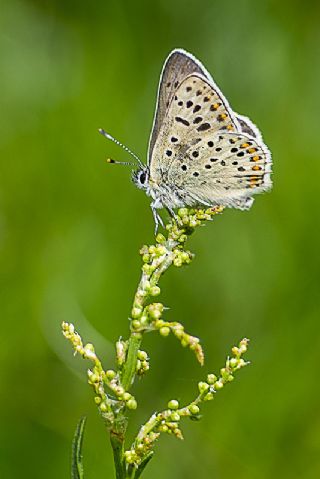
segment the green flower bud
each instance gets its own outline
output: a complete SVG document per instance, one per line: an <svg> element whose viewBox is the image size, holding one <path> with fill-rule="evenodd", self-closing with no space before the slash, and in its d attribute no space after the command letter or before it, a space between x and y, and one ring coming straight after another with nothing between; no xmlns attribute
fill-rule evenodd
<svg viewBox="0 0 320 479"><path fill-rule="evenodd" d="M144 361L148 359L148 356L146 352L142 350L139 350L137 355L138 359L141 359L139 360Z"/></svg>
<svg viewBox="0 0 320 479"><path fill-rule="evenodd" d="M143 272L148 275L152 274L152 273L154 269L151 265L147 264L144 264L142 267Z"/></svg>
<svg viewBox="0 0 320 479"><path fill-rule="evenodd" d="M173 399L168 402L168 408L174 410L178 409L179 407L179 403L178 401Z"/></svg>
<svg viewBox="0 0 320 479"><path fill-rule="evenodd" d="M166 327L161 327L159 331L162 336L165 337L169 335L170 333L170 328Z"/></svg>
<svg viewBox="0 0 320 479"><path fill-rule="evenodd" d="M234 358L232 358L229 360L229 364L231 368L236 368L238 364L238 359Z"/></svg>
<svg viewBox="0 0 320 479"><path fill-rule="evenodd" d="M208 374L207 377L207 382L212 385L213 384L214 384L217 379L216 375L212 374Z"/></svg>
<svg viewBox="0 0 320 479"><path fill-rule="evenodd" d="M123 400L126 401L128 401L131 397L132 399L132 395L130 393L126 392L123 394Z"/></svg>
<svg viewBox="0 0 320 479"><path fill-rule="evenodd" d="M188 215L188 209L186 208L181 208L178 210L178 214L181 218Z"/></svg>
<svg viewBox="0 0 320 479"><path fill-rule="evenodd" d="M208 383L204 382L199 382L198 385L198 387L200 394L205 393L210 387Z"/></svg>
<svg viewBox="0 0 320 479"><path fill-rule="evenodd" d="M146 372L147 371L149 370L149 365L148 361L142 361L141 365L141 369Z"/></svg>
<svg viewBox="0 0 320 479"><path fill-rule="evenodd" d="M210 392L206 394L204 398L204 401L208 401L213 399L214 396L212 392Z"/></svg>
<svg viewBox="0 0 320 479"><path fill-rule="evenodd" d="M189 407L189 410L191 414L196 415L200 412L200 411L199 407L195 404L191 404Z"/></svg>
<svg viewBox="0 0 320 479"><path fill-rule="evenodd" d="M131 410L135 410L137 407L137 403L136 401L133 397L127 401L126 404L127 408Z"/></svg>
<svg viewBox="0 0 320 479"><path fill-rule="evenodd" d="M180 420L180 415L176 412L172 412L170 416L170 417L172 421L177 422Z"/></svg>
<svg viewBox="0 0 320 479"><path fill-rule="evenodd" d="M158 429L159 429L160 432L164 432L164 433L168 432L168 426L165 424L161 424Z"/></svg>
<svg viewBox="0 0 320 479"><path fill-rule="evenodd" d="M157 244L158 243L162 244L165 243L166 239L163 234L159 233L156 237Z"/></svg>
<svg viewBox="0 0 320 479"><path fill-rule="evenodd" d="M181 260L185 263L190 261L190 258L188 253L184 251L182 251L180 256Z"/></svg>
<svg viewBox="0 0 320 479"><path fill-rule="evenodd" d="M84 348L84 349L88 351L95 352L95 350L93 344L89 343L85 345Z"/></svg>
<svg viewBox="0 0 320 479"><path fill-rule="evenodd" d="M154 326L157 328L155 329L159 329L162 328L165 324L166 322L163 320L157 320L154 324Z"/></svg>
<svg viewBox="0 0 320 479"><path fill-rule="evenodd" d="M106 378L109 380L111 380L115 378L117 374L114 370L107 370L106 373Z"/></svg>
<svg viewBox="0 0 320 479"><path fill-rule="evenodd" d="M97 374L89 374L89 370L88 372L89 382L92 383L98 383L100 378L99 377Z"/></svg>
<svg viewBox="0 0 320 479"><path fill-rule="evenodd" d="M108 408L105 402L101 402L100 406L99 407L102 412L107 412Z"/></svg>
<svg viewBox="0 0 320 479"><path fill-rule="evenodd" d="M95 403L98 405L100 404L102 400L101 397L97 396L94 398Z"/></svg>
<svg viewBox="0 0 320 479"><path fill-rule="evenodd" d="M166 254L167 250L165 247L166 246L160 245L157 248L157 253L159 256L163 256L162 255Z"/></svg>
<svg viewBox="0 0 320 479"><path fill-rule="evenodd" d="M223 388L224 385L221 379L217 381L216 381L214 385L215 390L219 390Z"/></svg>
<svg viewBox="0 0 320 479"><path fill-rule="evenodd" d="M140 316L142 312L142 308L138 307L134 307L131 312L132 319L133 317L134 319L139 317Z"/></svg>
<svg viewBox="0 0 320 479"><path fill-rule="evenodd" d="M134 463L135 459L135 455L130 451L125 451L124 453L125 459L128 464L130 464Z"/></svg>
<svg viewBox="0 0 320 479"><path fill-rule="evenodd" d="M120 399L121 399L123 394L124 394L125 391L123 387L121 386L116 386L113 390L116 395Z"/></svg>
<svg viewBox="0 0 320 479"><path fill-rule="evenodd" d="M133 320L131 323L132 328L136 330L140 329L141 327L141 325L140 321L136 320Z"/></svg>
<svg viewBox="0 0 320 479"><path fill-rule="evenodd" d="M161 291L159 287L158 286L154 286L150 288L149 291L148 291L151 296L157 296L159 295Z"/></svg>
<svg viewBox="0 0 320 479"><path fill-rule="evenodd" d="M148 263L150 259L150 255L148 254L143 254L142 259L144 263Z"/></svg>
<svg viewBox="0 0 320 479"><path fill-rule="evenodd" d="M179 267L183 266L182 265L182 259L181 261L180 257L175 257L177 258L174 258L173 262L174 266Z"/></svg>

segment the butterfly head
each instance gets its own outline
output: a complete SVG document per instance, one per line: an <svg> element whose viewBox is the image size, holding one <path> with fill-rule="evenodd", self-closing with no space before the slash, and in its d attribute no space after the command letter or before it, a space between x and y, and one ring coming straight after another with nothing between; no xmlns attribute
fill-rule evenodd
<svg viewBox="0 0 320 479"><path fill-rule="evenodd" d="M132 176L132 180L136 186L140 189L147 190L149 187L149 170L148 166L145 166L141 167L137 170L133 171Z"/></svg>

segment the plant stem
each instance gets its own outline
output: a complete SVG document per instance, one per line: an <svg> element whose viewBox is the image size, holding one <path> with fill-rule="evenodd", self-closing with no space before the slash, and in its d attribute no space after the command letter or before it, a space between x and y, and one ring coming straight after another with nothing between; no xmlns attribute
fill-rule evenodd
<svg viewBox="0 0 320 479"><path fill-rule="evenodd" d="M110 431L110 439L112 447L116 474L116 479L125 479L126 477L126 473L125 466L123 458L124 446L124 441L123 436L118 433L115 431Z"/></svg>

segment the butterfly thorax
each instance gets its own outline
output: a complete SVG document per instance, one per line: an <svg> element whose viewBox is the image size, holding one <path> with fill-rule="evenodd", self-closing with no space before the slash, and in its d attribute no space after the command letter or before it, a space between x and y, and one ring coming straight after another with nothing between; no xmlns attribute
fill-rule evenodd
<svg viewBox="0 0 320 479"><path fill-rule="evenodd" d="M150 196L153 200L153 207L158 208L172 208L184 206L185 204L180 195L177 188L176 189L174 185L170 185L163 181L158 182L151 178L150 173L149 167L147 166L137 170L133 172L132 179L135 185L140 189L144 190L148 196Z"/></svg>

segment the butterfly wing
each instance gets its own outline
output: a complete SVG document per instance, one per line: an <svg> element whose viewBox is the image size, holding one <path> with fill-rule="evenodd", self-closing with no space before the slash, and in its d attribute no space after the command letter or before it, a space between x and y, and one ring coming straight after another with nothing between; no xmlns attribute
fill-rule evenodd
<svg viewBox="0 0 320 479"><path fill-rule="evenodd" d="M269 150L263 145L250 135L237 132L227 132L213 133L207 132L198 143L187 149L182 162L172 162L168 174L168 183L175 185L173 189L184 194L184 204L189 205L221 205L243 209L249 208L253 202L249 200L253 194L268 190L272 186L271 177L271 159Z"/></svg>
<svg viewBox="0 0 320 479"><path fill-rule="evenodd" d="M160 77L155 115L149 144L148 155L148 162L150 163L153 153L154 146L157 139L173 96L181 82L189 75L197 73L207 80L214 89L219 91L212 77L199 60L189 53L181 49L175 49L169 55L166 60ZM261 133L254 123L247 117L235 113L235 117L238 123L240 130L253 136L261 139Z"/></svg>
<svg viewBox="0 0 320 479"><path fill-rule="evenodd" d="M172 96L155 143L149 167L151 183L159 185L168 185L170 194L180 197L184 205L207 204L224 204L228 206L243 207L248 206L247 197L271 187L270 173L271 157L269 151L260 138L248 133L243 133L238 120L220 90L199 73L187 76L179 85ZM241 117L244 127L255 133L251 121ZM172 206L176 203L172 197Z"/></svg>
<svg viewBox="0 0 320 479"><path fill-rule="evenodd" d="M150 138L148 155L149 163L153 153L154 145L158 136L172 98L181 82L189 75L195 73L199 73L205 76L208 74L202 65L193 56L181 49L176 49L171 52L165 61L162 72L160 77L157 100L156 108L152 132Z"/></svg>

